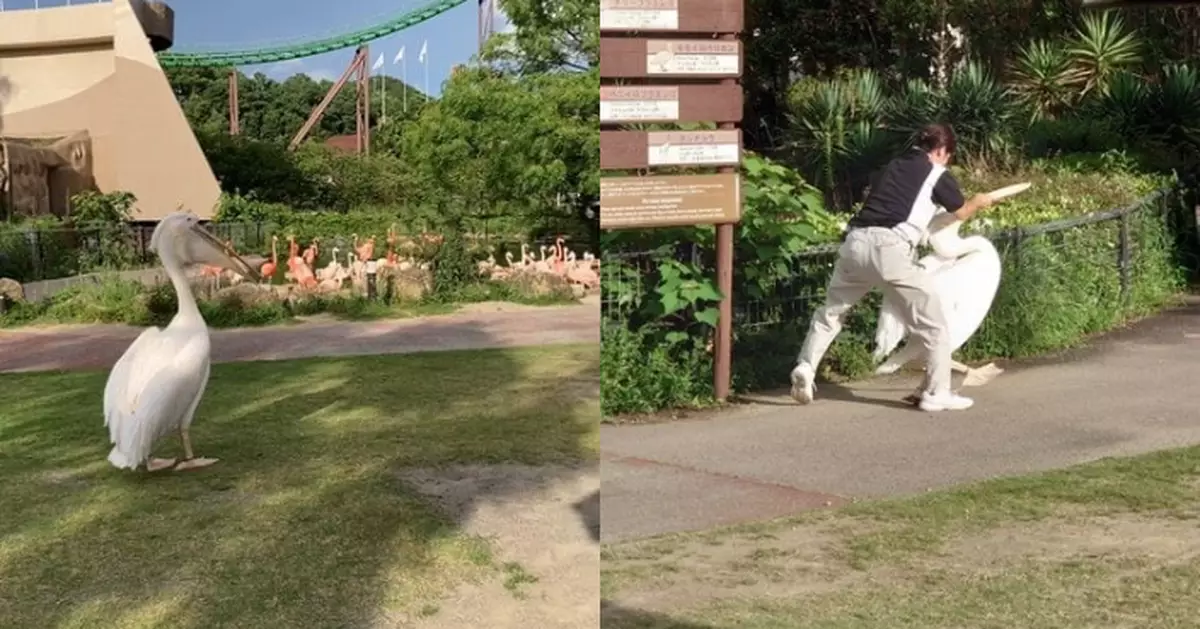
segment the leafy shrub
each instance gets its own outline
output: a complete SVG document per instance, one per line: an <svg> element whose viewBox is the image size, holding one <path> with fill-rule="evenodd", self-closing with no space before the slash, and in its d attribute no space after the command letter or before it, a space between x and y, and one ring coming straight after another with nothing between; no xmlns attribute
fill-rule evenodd
<svg viewBox="0 0 1200 629"><path fill-rule="evenodd" d="M721 296L716 286L714 264L715 230L710 227L614 232L604 234L601 290L607 317L620 319L627 329L638 331L636 342L655 349L660 359L682 373L706 373L711 381L712 357L708 347L718 318L717 306ZM751 295L758 299L769 299L795 271L789 261L806 248L840 233L841 222L822 207L820 192L804 182L796 172L761 156L746 154L743 164L743 218L735 229L735 264L733 282L738 295ZM657 384L642 381L636 370L608 388L614 397L604 402L607 412L619 412L635 399L637 390L656 390ZM693 389L687 389L685 398L704 399ZM626 347L634 347L634 340L625 339ZM753 380L753 374L735 377ZM658 378L648 372L645 378Z"/></svg>
<svg viewBox="0 0 1200 629"><path fill-rule="evenodd" d="M790 125L786 132L794 160L806 177L824 192L827 204L834 209L847 209L860 200L870 175L912 142L917 131L929 122L949 122L957 132L960 161L972 164L1010 165L1013 155L1017 102L1011 92L993 78L979 62L969 61L952 74L944 92L921 80L910 80L897 90L889 91L874 71L856 71L844 77L815 83L809 79L795 84L789 94Z"/></svg>
<svg viewBox="0 0 1200 629"><path fill-rule="evenodd" d="M451 295L467 286L480 282L480 276L475 261L469 253L461 225L453 225L445 235L433 261L433 286L435 294L443 296Z"/></svg>
<svg viewBox="0 0 1200 629"><path fill-rule="evenodd" d="M1032 124L1025 135L1026 156L1033 158L1057 157L1065 154L1098 153L1121 149L1125 144L1123 138L1104 121L1092 118L1075 117L1041 120Z"/></svg>
<svg viewBox="0 0 1200 629"><path fill-rule="evenodd" d="M71 216L66 219L43 217L12 223L0 223L0 277L7 277L23 283L105 270L139 267L142 259L128 223L135 197L127 192L100 193L88 191L71 197Z"/></svg>
<svg viewBox="0 0 1200 629"><path fill-rule="evenodd" d="M632 330L624 325L605 320L601 325L601 411L606 415L655 411L667 408L691 407L702 405L712 400L711 369L708 379L704 380L706 359L696 349L680 352L678 347L663 345L659 335L647 329Z"/></svg>
<svg viewBox="0 0 1200 629"><path fill-rule="evenodd" d="M487 281L472 284L450 295L436 296L424 301L386 300L368 300L358 295L334 294L309 295L295 301L252 299L246 301L235 291L221 292L212 298L198 297L199 308L210 328L225 328L270 325L290 321L297 317L324 314L350 320L364 320L452 312L456 304L480 301L504 301L534 305L550 305L575 302L571 292L527 292L515 284ZM148 285L107 275L101 275L93 280L77 283L38 303L16 303L6 314L0 314L0 328L49 323L83 324L90 323L116 323L140 326L167 324L177 311L177 296L171 283Z"/></svg>

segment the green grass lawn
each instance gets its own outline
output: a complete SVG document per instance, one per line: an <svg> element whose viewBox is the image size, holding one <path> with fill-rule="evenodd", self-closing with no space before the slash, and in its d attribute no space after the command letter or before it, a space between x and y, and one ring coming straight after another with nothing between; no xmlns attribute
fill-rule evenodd
<svg viewBox="0 0 1200 629"><path fill-rule="evenodd" d="M1128 459L1109 460L1056 472L987 482L910 499L863 503L841 509L764 523L609 545L602 550L602 591L607 603L604 626L609 629L1064 629L1103 627L1170 628L1195 626L1200 607L1200 448L1188 448Z"/></svg>
<svg viewBox="0 0 1200 629"><path fill-rule="evenodd" d="M7 628L330 628L365 627L392 613L436 613L439 597L464 580L507 578L488 541L463 535L431 503L397 480L404 467L507 462L538 464L595 461L598 450L598 350L594 345L216 365L191 433L197 455L222 459L209 469L152 474L115 470L104 460L110 447L100 411L106 372L0 375L0 626ZM167 439L156 455L179 456L179 439Z"/></svg>

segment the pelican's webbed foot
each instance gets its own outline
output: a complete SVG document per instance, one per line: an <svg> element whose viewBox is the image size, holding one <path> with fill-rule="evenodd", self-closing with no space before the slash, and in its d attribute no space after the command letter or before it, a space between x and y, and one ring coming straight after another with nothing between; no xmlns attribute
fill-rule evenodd
<svg viewBox="0 0 1200 629"><path fill-rule="evenodd" d="M209 458L195 457L191 445L188 429L185 427L181 427L180 434L186 457L175 466L176 471L206 467L216 463L219 459Z"/></svg>
<svg viewBox="0 0 1200 629"><path fill-rule="evenodd" d="M183 460L174 466L174 470L177 471L206 467L217 463L220 459L197 457Z"/></svg>
<svg viewBox="0 0 1200 629"><path fill-rule="evenodd" d="M976 387L986 385L1005 371L992 363L977 368L969 369L963 382L963 386Z"/></svg>
<svg viewBox="0 0 1200 629"><path fill-rule="evenodd" d="M176 462L176 458L164 459L151 457L146 463L147 471L153 472L171 468L175 466Z"/></svg>

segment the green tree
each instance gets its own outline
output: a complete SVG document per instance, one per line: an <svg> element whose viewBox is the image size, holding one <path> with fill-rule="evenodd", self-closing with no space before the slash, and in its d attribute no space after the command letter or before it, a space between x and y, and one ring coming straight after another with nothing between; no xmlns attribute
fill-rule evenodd
<svg viewBox="0 0 1200 629"><path fill-rule="evenodd" d="M464 69L449 80L440 99L425 108L388 149L403 159L410 169L409 181L425 204L436 208L441 216L518 216L531 220L563 221L575 214L573 207L559 205L559 200L595 197L598 192L598 97L596 73L550 73L521 76L481 67Z"/></svg>
<svg viewBox="0 0 1200 629"><path fill-rule="evenodd" d="M599 23L597 17L597 6L595 0L499 0L500 5L515 28L515 35L501 34L490 40L482 55L485 60L515 62L519 71L525 74L538 73L562 69L584 71L597 67L599 56Z"/></svg>

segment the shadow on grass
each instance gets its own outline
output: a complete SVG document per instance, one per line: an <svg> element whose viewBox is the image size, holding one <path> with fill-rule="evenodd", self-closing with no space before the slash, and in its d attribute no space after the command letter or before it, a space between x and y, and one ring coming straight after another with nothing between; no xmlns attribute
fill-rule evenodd
<svg viewBox="0 0 1200 629"><path fill-rule="evenodd" d="M598 352L594 345L215 365L191 434L197 455L222 459L210 469L153 474L116 471L104 461L109 447L101 413L102 389L108 372L86 372L0 375L0 541L0 615L10 627L379 627L405 626L411 615L431 614L444 592L461 581L496 569L488 542L462 534L453 520L399 480L402 469L490 463L561 464L561 475L596 464L598 403L563 382L598 380ZM503 501L526 488L505 484L473 497L474 502ZM159 456L179 455L178 438L160 441Z"/></svg>
<svg viewBox="0 0 1200 629"><path fill-rule="evenodd" d="M601 601L601 628L606 629L734 629L733 627L712 625L674 619L665 615L623 607L607 601Z"/></svg>
<svg viewBox="0 0 1200 629"><path fill-rule="evenodd" d="M574 504L573 507L579 515L584 526L592 537L593 541L599 542L600 538L600 510L601 506L600 495L600 491L595 491L584 499Z"/></svg>

